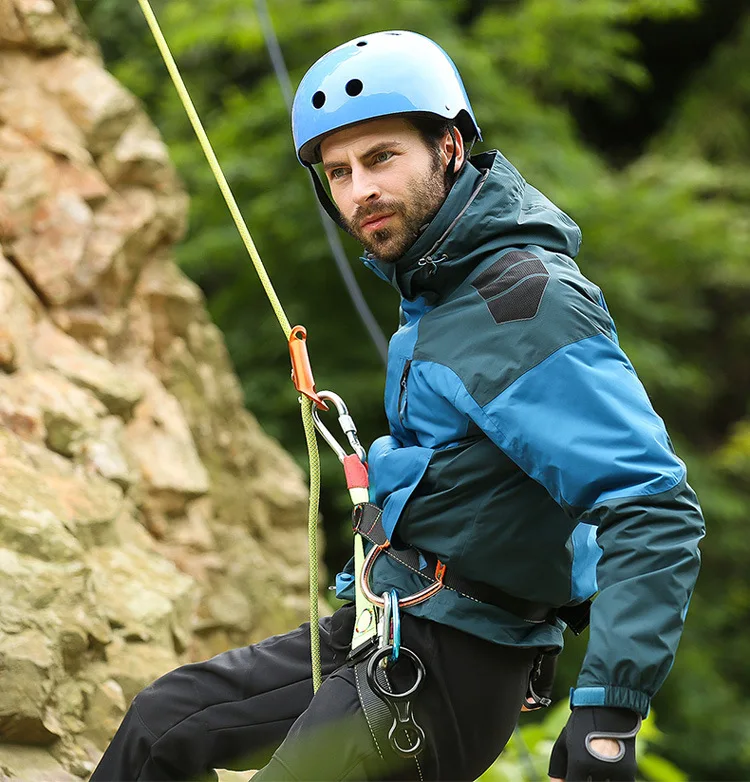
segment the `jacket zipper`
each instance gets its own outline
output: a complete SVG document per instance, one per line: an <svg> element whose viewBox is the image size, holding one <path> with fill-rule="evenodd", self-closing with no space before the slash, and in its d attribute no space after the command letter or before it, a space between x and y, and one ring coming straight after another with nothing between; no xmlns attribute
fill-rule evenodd
<svg viewBox="0 0 750 782"><path fill-rule="evenodd" d="M491 170L487 169L466 203L444 232L427 253L419 260L419 266L430 265L435 267L429 274L434 273L437 269L436 264L447 259L447 255L436 260L433 259L434 254L451 233L454 228L467 211L481 190Z"/></svg>
<svg viewBox="0 0 750 782"><path fill-rule="evenodd" d="M402 427L406 428L404 421L406 401L407 383L412 360L408 358L403 370L400 382L400 387L398 401L398 413L399 421Z"/></svg>

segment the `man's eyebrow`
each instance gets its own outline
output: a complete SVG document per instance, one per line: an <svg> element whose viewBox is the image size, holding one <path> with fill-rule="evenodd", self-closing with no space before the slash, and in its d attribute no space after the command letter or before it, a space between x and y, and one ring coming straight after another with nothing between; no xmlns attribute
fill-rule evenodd
<svg viewBox="0 0 750 782"><path fill-rule="evenodd" d="M362 159L369 157L379 152L394 149L399 149L403 147L402 143L396 140L380 142L367 149L359 158ZM326 172L336 168L347 167L349 162L345 161L332 161L324 164L323 168Z"/></svg>

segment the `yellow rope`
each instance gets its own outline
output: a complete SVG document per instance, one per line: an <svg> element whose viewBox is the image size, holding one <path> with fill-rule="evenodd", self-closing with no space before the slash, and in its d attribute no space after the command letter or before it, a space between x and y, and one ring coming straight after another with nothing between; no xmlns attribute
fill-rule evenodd
<svg viewBox="0 0 750 782"><path fill-rule="evenodd" d="M312 402L304 397L300 397L304 430L308 449L310 470L310 494L308 518L309 574L310 614L310 631L313 691L316 692L322 681L320 658L320 635L318 627L318 569L317 534L320 488L320 465L314 424L312 416Z"/></svg>
<svg viewBox="0 0 750 782"><path fill-rule="evenodd" d="M291 326L260 257L228 183L206 133L168 45L148 0L138 0L139 4L161 54L182 103L221 191L286 339L291 335ZM310 625L313 683L314 692L320 686L321 678L318 620L317 528L320 484L320 464L312 414L312 404L307 398L301 398L301 415L307 443L310 466L310 497L308 523L310 562Z"/></svg>

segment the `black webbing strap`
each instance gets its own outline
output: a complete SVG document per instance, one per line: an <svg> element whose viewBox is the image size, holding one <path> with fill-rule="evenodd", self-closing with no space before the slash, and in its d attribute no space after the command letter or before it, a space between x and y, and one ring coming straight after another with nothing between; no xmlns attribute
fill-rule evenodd
<svg viewBox="0 0 750 782"><path fill-rule="evenodd" d="M451 589L470 599L496 606L528 622L539 623L552 621L557 617L565 621L575 634L580 634L588 624L590 600L579 605L554 608L545 604L516 597L496 587L457 575L449 567L444 570L443 581L444 587ZM392 543L383 549L384 553L433 583L438 580L436 574L442 564L434 554L409 547L397 548ZM382 525L382 510L371 503L363 503L354 507L353 518L353 530L375 545L383 546L389 542Z"/></svg>
<svg viewBox="0 0 750 782"><path fill-rule="evenodd" d="M383 700L377 696L368 683L367 674L368 657L354 665L355 680L360 703L377 750L383 760L392 755L386 750L388 743L388 731L391 724L391 717L389 709ZM383 687L390 691L390 687L385 672L379 668L376 674Z"/></svg>
<svg viewBox="0 0 750 782"><path fill-rule="evenodd" d="M369 502L359 504L354 507L352 517L352 527L354 532L358 533L376 545L381 546L388 542L382 523L382 510L377 506Z"/></svg>
<svg viewBox="0 0 750 782"><path fill-rule="evenodd" d="M393 723L393 718L385 702L373 691L368 682L367 670L370 654L365 659L361 659L354 664L355 679L359 700L378 754L386 764L396 764L403 763L391 747L388 735ZM385 670L378 666L375 674L380 685L388 692L393 692ZM416 765L418 778L422 779L421 770L417 756L413 758ZM376 651L373 646L372 652Z"/></svg>

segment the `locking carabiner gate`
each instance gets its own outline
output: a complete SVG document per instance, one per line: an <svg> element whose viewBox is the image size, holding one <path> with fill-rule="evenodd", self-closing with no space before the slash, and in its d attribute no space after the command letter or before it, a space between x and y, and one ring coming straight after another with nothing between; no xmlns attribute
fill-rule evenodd
<svg viewBox="0 0 750 782"><path fill-rule="evenodd" d="M362 463L366 462L366 452L358 438L357 429L345 403L341 397L333 392L324 390L317 393L319 399L330 401L334 406L338 414L338 422L351 447ZM319 408L313 408L313 420L318 431L337 456L340 462L344 463L347 454L325 425L321 421Z"/></svg>
<svg viewBox="0 0 750 782"><path fill-rule="evenodd" d="M366 463L366 452L358 438L357 429L345 403L340 396L330 391L321 391L317 394L321 399L332 403L338 414L338 422L354 453L348 454L322 422L320 416L320 410L314 406L312 413L314 424L318 431L334 452L343 466L350 496L353 504L357 505L369 501L369 484Z"/></svg>

